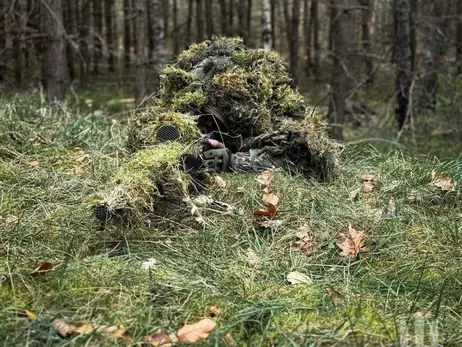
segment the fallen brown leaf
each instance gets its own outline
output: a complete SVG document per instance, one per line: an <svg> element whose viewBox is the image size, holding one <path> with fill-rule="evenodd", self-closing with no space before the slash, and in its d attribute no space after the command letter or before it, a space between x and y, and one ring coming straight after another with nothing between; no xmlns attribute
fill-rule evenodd
<svg viewBox="0 0 462 347"><path fill-rule="evenodd" d="M310 232L309 228L307 224L303 224L305 225L300 226L296 235L298 239L296 242L297 245L299 250L304 252L311 253L314 251L314 238L310 233Z"/></svg>
<svg viewBox="0 0 462 347"><path fill-rule="evenodd" d="M267 229L276 228L282 225L283 222L280 220L266 220L262 221L255 221L253 222L253 226L257 229Z"/></svg>
<svg viewBox="0 0 462 347"><path fill-rule="evenodd" d="M266 186L270 186L274 178L274 170L272 169L267 169L256 177L256 181Z"/></svg>
<svg viewBox="0 0 462 347"><path fill-rule="evenodd" d="M13 311L16 316L20 317L24 317L29 319L30 320L35 320L37 319L37 315L34 313L30 311L26 310L18 309L20 310L15 310Z"/></svg>
<svg viewBox="0 0 462 347"><path fill-rule="evenodd" d="M229 333L226 333L225 337L224 337L226 342L231 345L234 345L235 343L235 341L231 333L227 332Z"/></svg>
<svg viewBox="0 0 462 347"><path fill-rule="evenodd" d="M36 168L40 166L40 162L38 161L32 161L28 162L29 167L34 168Z"/></svg>
<svg viewBox="0 0 462 347"><path fill-rule="evenodd" d="M221 315L223 312L223 310L219 307L215 305L216 306L212 306L209 311L211 317L215 317Z"/></svg>
<svg viewBox="0 0 462 347"><path fill-rule="evenodd" d="M48 262L43 262L45 263L41 263L30 275L35 277L38 276L46 274L51 271L54 267L54 266L52 263Z"/></svg>
<svg viewBox="0 0 462 347"><path fill-rule="evenodd" d="M110 340L116 341L119 340L125 343L129 343L134 342L132 338L126 334L126 328L122 325L116 325L112 326L101 326L97 328L97 332L101 334L104 337Z"/></svg>
<svg viewBox="0 0 462 347"><path fill-rule="evenodd" d="M327 295L335 305L343 303L345 301L345 297L331 286L327 284L326 289L325 287Z"/></svg>
<svg viewBox="0 0 462 347"><path fill-rule="evenodd" d="M87 335L93 333L96 329L97 328L93 325L88 323L83 323L75 328L74 331L76 333L82 334L83 335Z"/></svg>
<svg viewBox="0 0 462 347"><path fill-rule="evenodd" d="M247 251L247 262L251 265L256 268L260 268L261 266L262 261L259 255L254 251L250 248L248 248Z"/></svg>
<svg viewBox="0 0 462 347"><path fill-rule="evenodd" d="M268 204L265 210L261 209L254 212L254 215L257 216L262 216L273 217L277 214L277 210L276 206L272 205L273 204Z"/></svg>
<svg viewBox="0 0 462 347"><path fill-rule="evenodd" d="M376 178L372 175L366 173L362 175L361 178L363 181L364 182L373 182L375 179Z"/></svg>
<svg viewBox="0 0 462 347"><path fill-rule="evenodd" d="M144 337L144 342L148 343L153 346L160 347L169 347L171 346L178 341L176 337L175 336L173 341L169 336L163 333L161 329L159 329L152 334Z"/></svg>
<svg viewBox="0 0 462 347"><path fill-rule="evenodd" d="M278 196L272 193L264 193L262 197L262 200L265 205L270 205L277 206L279 200Z"/></svg>
<svg viewBox="0 0 462 347"><path fill-rule="evenodd" d="M0 222L4 221L6 225L14 224L18 224L16 223L20 220L19 219L18 217L14 215L8 214L4 219L1 215L0 218Z"/></svg>
<svg viewBox="0 0 462 347"><path fill-rule="evenodd" d="M202 339L206 339L215 327L216 323L211 320L207 318L199 321L199 322L191 324L187 324L178 330L177 335L179 342L185 342L194 343Z"/></svg>
<svg viewBox="0 0 462 347"><path fill-rule="evenodd" d="M312 279L306 275L299 272L289 272L291 273L287 274L286 278L289 283L293 285L298 284L312 284Z"/></svg>
<svg viewBox="0 0 462 347"><path fill-rule="evenodd" d="M432 176L432 180L429 185L439 188L443 191L455 191L455 184L450 176L446 176L442 174L432 171L431 176Z"/></svg>
<svg viewBox="0 0 462 347"><path fill-rule="evenodd" d="M352 226L350 221L347 221L349 235L341 234L339 239L336 244L343 251L339 254L352 260L356 259L357 256L364 246L364 243L367 236L365 233L356 231Z"/></svg>
<svg viewBox="0 0 462 347"><path fill-rule="evenodd" d="M219 188L226 188L227 184L220 176L214 176L213 180L213 184Z"/></svg>

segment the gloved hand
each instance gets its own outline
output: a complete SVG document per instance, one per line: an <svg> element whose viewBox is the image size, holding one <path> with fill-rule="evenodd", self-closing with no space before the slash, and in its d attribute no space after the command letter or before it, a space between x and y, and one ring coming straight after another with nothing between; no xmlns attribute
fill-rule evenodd
<svg viewBox="0 0 462 347"><path fill-rule="evenodd" d="M204 162L205 166L216 171L228 171L233 164L234 156L230 150L226 148L221 148L219 149L213 149L203 152Z"/></svg>

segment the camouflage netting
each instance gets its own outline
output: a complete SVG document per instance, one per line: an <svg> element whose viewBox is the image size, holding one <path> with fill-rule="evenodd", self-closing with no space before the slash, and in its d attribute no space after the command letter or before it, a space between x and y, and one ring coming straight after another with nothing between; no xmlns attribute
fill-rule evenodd
<svg viewBox="0 0 462 347"><path fill-rule="evenodd" d="M128 147L131 151L153 143L144 130L140 129L139 124L150 123L149 117L155 118L162 113L162 108L166 112L178 112L194 116L210 114L212 109L218 111L227 121L230 135L240 135L245 138L259 135L276 127L285 118L301 119L309 114L310 110L303 97L295 90L290 87L291 79L280 55L274 52L266 52L260 49L248 49L239 38L215 38L198 44L194 44L180 55L175 63L165 67L161 74L161 86L159 91L148 103L146 112L136 116L131 129L128 141Z"/></svg>
<svg viewBox="0 0 462 347"><path fill-rule="evenodd" d="M179 170L178 157L185 153L194 153L197 149L195 145L202 135L197 123L197 116L212 115L226 126L227 135L243 137L236 151L259 147L258 137L270 132L289 133L291 143L284 142L283 160L289 168L308 176L314 176L325 179L338 169L338 144L330 139L320 118L313 114L301 94L291 87L292 81L279 54L245 47L240 38L214 38L209 41L193 45L179 56L175 63L166 66L161 73L161 85L159 91L136 109L129 125L126 148L132 156L114 180L113 185L103 197L103 212L112 215L125 215L129 220L154 211L158 201L165 196L184 197L195 178ZM174 124L181 137L172 142L159 141L159 128ZM278 152L277 144L270 143L275 146L273 151Z"/></svg>

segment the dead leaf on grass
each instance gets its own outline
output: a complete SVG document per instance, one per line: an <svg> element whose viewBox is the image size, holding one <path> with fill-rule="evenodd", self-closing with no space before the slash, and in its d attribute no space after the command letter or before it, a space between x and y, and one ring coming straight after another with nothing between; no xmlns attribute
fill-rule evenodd
<svg viewBox="0 0 462 347"><path fill-rule="evenodd" d="M49 273L52 269L53 271L54 266L52 263L48 262L43 262L45 263L41 263L30 275L34 277L35 277Z"/></svg>
<svg viewBox="0 0 462 347"><path fill-rule="evenodd" d="M112 326L101 326L97 328L97 332L101 334L104 337L108 339L113 341L117 341L119 340L125 343L132 343L133 339L129 336L126 333L126 328L122 325L114 325Z"/></svg>
<svg viewBox="0 0 462 347"><path fill-rule="evenodd" d="M213 183L216 187L221 188L226 188L227 184L220 176L214 176L213 181Z"/></svg>
<svg viewBox="0 0 462 347"><path fill-rule="evenodd" d="M388 213L393 214L396 212L396 207L395 200L392 198L391 197L388 203L388 209L387 207Z"/></svg>
<svg viewBox="0 0 462 347"><path fill-rule="evenodd" d="M227 343L231 345L234 345L235 343L235 342L234 338L233 338L231 333L227 332L229 333L226 333L225 337L224 337Z"/></svg>
<svg viewBox="0 0 462 347"><path fill-rule="evenodd" d="M171 339L168 335L164 334L161 329L159 329L152 334L144 337L144 342L148 343L153 346L160 347L169 347L171 346L178 341L175 336L173 342Z"/></svg>
<svg viewBox="0 0 462 347"><path fill-rule="evenodd" d="M291 273L287 274L286 278L289 283L293 285L298 284L312 284L312 279L306 275L299 272L289 272Z"/></svg>
<svg viewBox="0 0 462 347"><path fill-rule="evenodd" d="M28 166L32 168L36 168L40 166L40 162L35 160L33 161L28 162Z"/></svg>
<svg viewBox="0 0 462 347"><path fill-rule="evenodd" d="M253 224L256 229L269 229L276 228L282 225L283 222L280 220L265 220L263 221L255 221Z"/></svg>
<svg viewBox="0 0 462 347"><path fill-rule="evenodd" d="M345 297L339 292L329 285L327 285L326 288L325 287L327 295L335 305L343 303L345 301Z"/></svg>
<svg viewBox="0 0 462 347"><path fill-rule="evenodd" d="M183 342L194 343L200 341L198 340L206 339L216 326L216 323L211 320L207 318L201 320L198 322L191 324L187 324L178 330L177 335L179 342Z"/></svg>
<svg viewBox="0 0 462 347"><path fill-rule="evenodd" d="M432 171L431 175L432 179L432 180L429 185L439 188L443 191L455 191L455 184L453 180L450 176L446 176L442 174Z"/></svg>
<svg viewBox="0 0 462 347"><path fill-rule="evenodd" d="M309 228L307 224L303 224L305 225L300 226L296 235L298 239L299 240L295 242L298 246L298 249L303 252L312 253L314 250L315 243L314 242L314 238L311 234Z"/></svg>
<svg viewBox="0 0 462 347"><path fill-rule="evenodd" d="M140 269L144 271L147 271L153 268L157 265L157 260L153 258L146 259L148 260L142 262L141 265Z"/></svg>
<svg viewBox="0 0 462 347"><path fill-rule="evenodd" d="M272 169L267 169L256 177L256 181L266 186L270 186L274 178L274 170Z"/></svg>
<svg viewBox="0 0 462 347"><path fill-rule="evenodd" d="M14 310L13 312L16 316L20 317L24 317L29 319L30 320L35 320L37 319L37 315L34 313L30 311L21 309L17 309L19 310Z"/></svg>
<svg viewBox="0 0 462 347"><path fill-rule="evenodd" d="M20 219L16 216L11 214L7 214L5 218L4 219L1 215L0 218L0 224L3 220L6 225L14 224L17 224L19 220Z"/></svg>
<svg viewBox="0 0 462 347"><path fill-rule="evenodd" d="M254 215L257 216L261 216L274 217L277 213L277 208L275 205L269 204L268 204L266 208L267 209L261 209L254 212Z"/></svg>
<svg viewBox="0 0 462 347"><path fill-rule="evenodd" d="M373 175L365 173L365 174L362 175L361 178L363 181L364 182L372 182L376 179L375 178Z"/></svg>
<svg viewBox="0 0 462 347"><path fill-rule="evenodd" d="M277 206L279 200L278 196L272 193L264 193L262 197L262 200L265 205L270 205Z"/></svg>
<svg viewBox="0 0 462 347"><path fill-rule="evenodd" d="M341 234L339 240L336 241L337 246L343 251L339 254L352 260L356 259L360 251L363 249L365 240L368 236L363 232L359 232L355 230L352 226L350 221L347 221L348 227L348 231L349 235Z"/></svg>
<svg viewBox="0 0 462 347"><path fill-rule="evenodd" d="M362 190L362 188L357 188L357 189L350 191L349 194L350 199L356 199L361 192Z"/></svg>

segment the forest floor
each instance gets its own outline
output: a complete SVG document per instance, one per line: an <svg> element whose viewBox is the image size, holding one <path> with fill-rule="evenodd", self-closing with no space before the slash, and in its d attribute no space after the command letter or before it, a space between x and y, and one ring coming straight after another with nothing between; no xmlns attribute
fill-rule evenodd
<svg viewBox="0 0 462 347"><path fill-rule="evenodd" d="M234 213L225 214L209 209L203 210L206 226L198 227L180 220L161 218L151 227L130 229L108 226L104 231L92 216L92 195L104 187L120 165L123 126L97 112L88 113L97 99L67 109L42 106L37 96L24 95L0 101L0 340L5 346L74 345L114 345L114 341L140 343L160 329L166 334L175 334L180 327L209 317L217 326L198 345L298 346L303 345L356 345L369 346L399 344L419 345L423 340L428 346L433 341L446 346L462 345L461 307L462 295L462 207L458 182L462 182L462 163L454 146L439 141L444 158L417 155L393 143L383 142L380 150L368 145L347 147L342 173L336 180L324 184L276 172L271 188L279 198L279 212L264 230L256 225L253 211L262 208L262 187L252 174L223 174L226 187L210 189L207 194L234 207ZM348 220L353 228L364 233L364 246L356 245L360 255L351 260L341 255L339 244L342 234L348 234ZM413 136L409 142L422 150L429 143Z"/></svg>

